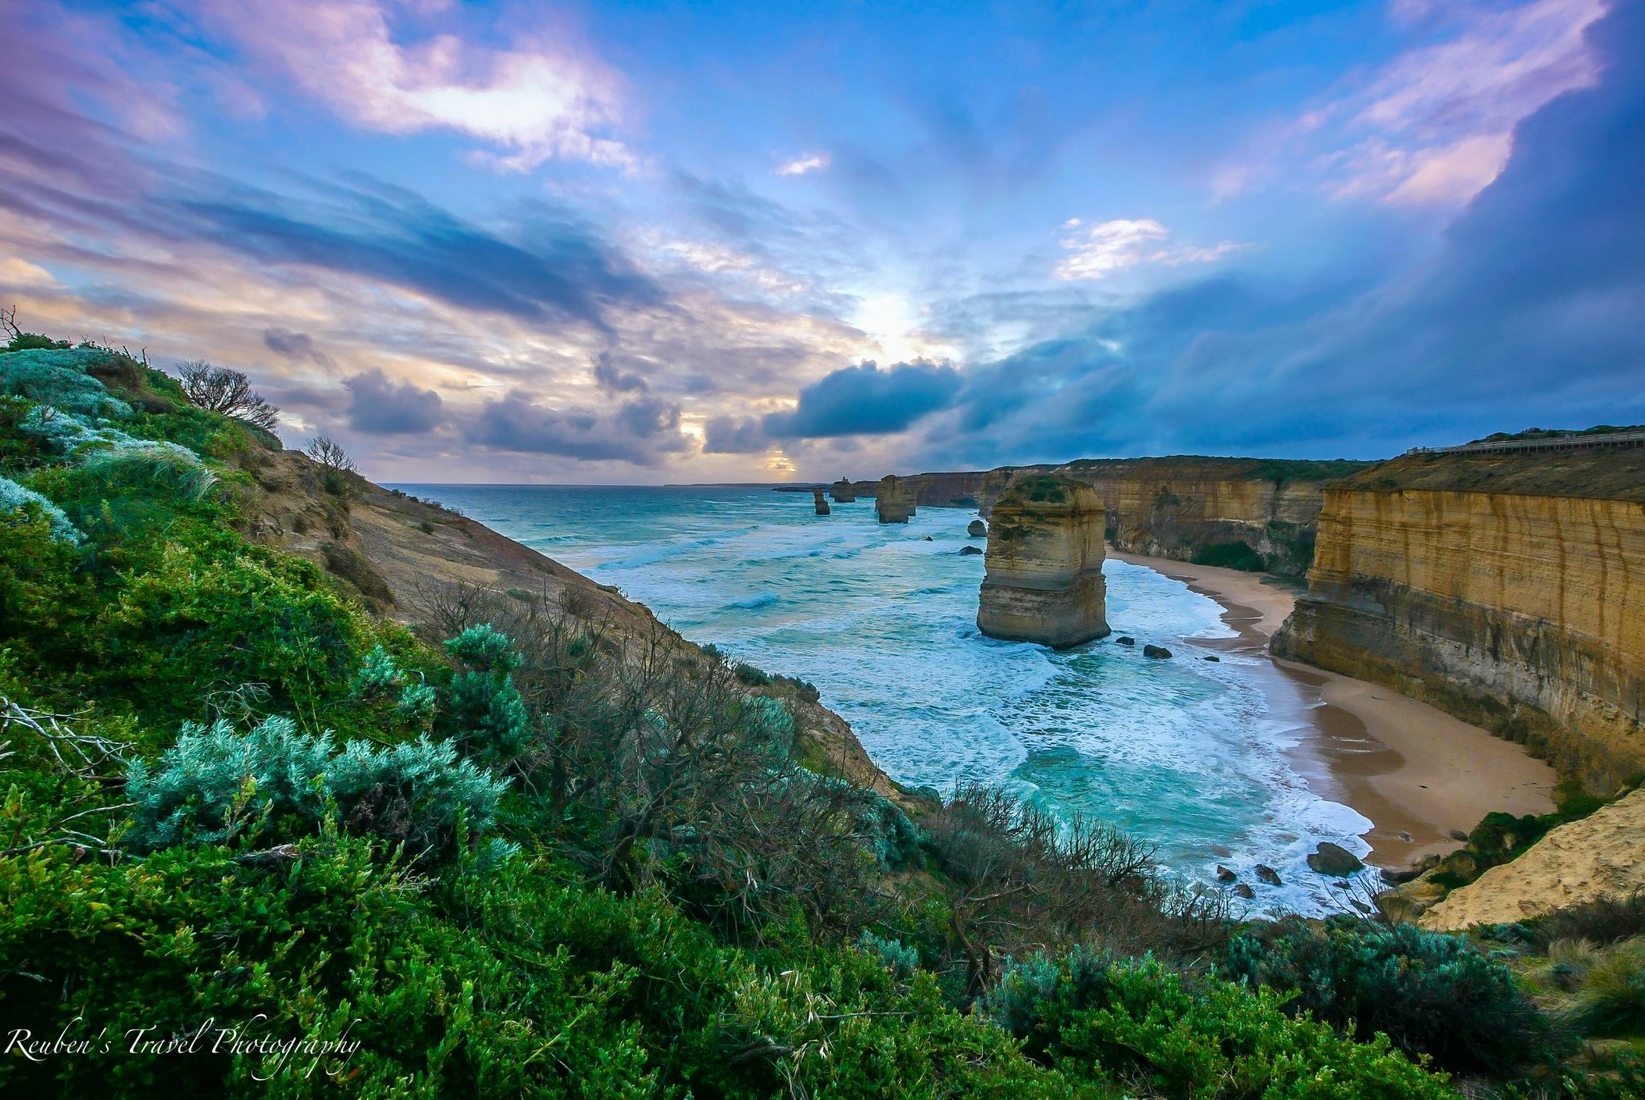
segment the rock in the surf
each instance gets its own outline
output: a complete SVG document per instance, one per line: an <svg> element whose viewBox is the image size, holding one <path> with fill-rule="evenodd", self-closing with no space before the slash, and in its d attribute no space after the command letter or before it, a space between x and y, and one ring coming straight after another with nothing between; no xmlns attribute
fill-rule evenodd
<svg viewBox="0 0 1645 1100"><path fill-rule="evenodd" d="M1315 852L1307 856L1307 865L1317 873L1332 876L1345 877L1356 873L1364 868L1363 862L1343 847L1332 842L1325 841L1318 844Z"/></svg>
<svg viewBox="0 0 1645 1100"><path fill-rule="evenodd" d="M879 523L906 523L917 513L913 489L894 475L886 475L879 483L876 493L876 514Z"/></svg>
<svg viewBox="0 0 1645 1100"><path fill-rule="evenodd" d="M1089 485L1050 474L1016 478L993 506L986 558L986 575L981 588L977 621L980 632L992 637L1066 647L1107 635L1103 537L1106 514L1101 500Z"/></svg>

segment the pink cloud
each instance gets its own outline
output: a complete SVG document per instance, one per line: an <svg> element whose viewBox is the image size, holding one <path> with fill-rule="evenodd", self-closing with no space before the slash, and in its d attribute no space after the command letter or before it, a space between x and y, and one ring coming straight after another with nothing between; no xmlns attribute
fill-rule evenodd
<svg viewBox="0 0 1645 1100"><path fill-rule="evenodd" d="M489 147L477 158L505 170L528 171L549 158L565 158L628 168L635 162L631 152L612 134L622 118L617 76L592 57L570 47L565 34L519 37L502 49L475 43L448 31L413 37L408 32L447 14L450 5L433 1L393 5L371 0L283 0L279 4L248 5L232 0L205 0L203 15L208 24L230 36L252 59L287 76L303 91L358 127L398 135L439 128L464 134Z"/></svg>
<svg viewBox="0 0 1645 1100"><path fill-rule="evenodd" d="M1242 158L1214 167L1208 183L1213 197L1223 200L1280 176L1301 176L1332 196L1411 205L1464 203L1498 177L1510 154L1514 126L1555 97L1596 83L1599 68L1583 33L1605 10L1604 0L1530 0L1507 9L1429 0L1395 0L1389 18L1413 37L1426 37L1379 68L1342 82L1329 97L1257 140Z"/></svg>
<svg viewBox="0 0 1645 1100"><path fill-rule="evenodd" d="M1583 31L1605 11L1601 0L1536 0L1505 11L1468 11L1460 32L1449 40L1405 52L1360 90L1332 103L1327 112L1344 120L1338 131L1341 171L1326 182L1327 189L1339 194L1369 194L1394 203L1463 202L1494 180L1508 160L1513 126L1560 93L1594 84L1598 67L1584 40Z"/></svg>

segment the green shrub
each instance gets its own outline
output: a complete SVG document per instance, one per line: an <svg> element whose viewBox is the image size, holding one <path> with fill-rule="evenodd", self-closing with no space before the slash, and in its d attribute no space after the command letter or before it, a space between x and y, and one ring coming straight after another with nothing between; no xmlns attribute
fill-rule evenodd
<svg viewBox="0 0 1645 1100"><path fill-rule="evenodd" d="M10 479L0 476L0 522L12 522L18 518L26 521L32 513L44 519L54 540L72 546L79 546L83 540L82 534L63 511L48 498Z"/></svg>
<svg viewBox="0 0 1645 1100"><path fill-rule="evenodd" d="M1381 926L1342 917L1317 928L1299 924L1277 928L1269 939L1246 934L1230 942L1224 966L1227 975L1257 987L1286 992L1290 1011L1309 1014L1364 1039L1380 1031L1408 1054L1430 1054L1438 1065L1455 1071L1507 1074L1527 1064L1551 1060L1561 1049L1549 1022L1524 993L1505 964L1484 954L1465 936L1427 931L1408 925Z"/></svg>
<svg viewBox="0 0 1645 1100"><path fill-rule="evenodd" d="M920 966L920 955L918 950L904 945L900 940L893 938L883 938L871 931L864 931L858 941L858 948L875 958L897 979L908 979Z"/></svg>
<svg viewBox="0 0 1645 1100"><path fill-rule="evenodd" d="M1582 904L1555 911L1536 920L1533 926L1533 939L1545 950L1553 942L1567 939L1584 940L1601 945L1638 936L1645 936L1645 889L1637 889L1630 894L1619 896L1607 895Z"/></svg>
<svg viewBox="0 0 1645 1100"><path fill-rule="evenodd" d="M37 348L9 352L0 358L0 393L24 397L43 405L49 405L63 412L87 416L124 418L132 415L132 406L110 394L106 386L88 373L88 369L112 357L111 353L98 349Z"/></svg>
<svg viewBox="0 0 1645 1100"><path fill-rule="evenodd" d="M469 627L445 643L445 648L462 666L452 679L449 690L447 723L452 731L471 752L490 760L505 764L520 755L529 744L533 724L511 674L521 661L511 638L487 624Z"/></svg>
<svg viewBox="0 0 1645 1100"><path fill-rule="evenodd" d="M772 676L754 665L739 662L735 667L735 674L739 682L751 687L768 686L773 682Z"/></svg>
<svg viewBox="0 0 1645 1100"><path fill-rule="evenodd" d="M1574 994L1560 1015L1584 1036L1645 1036L1645 938L1634 938L1600 948L1592 948L1579 967L1572 967L1571 982L1575 987Z"/></svg>
<svg viewBox="0 0 1645 1100"><path fill-rule="evenodd" d="M414 855L426 849L448 856L457 836L459 817L475 835L491 828L505 784L458 757L449 742L431 743L426 738L382 748L357 740L337 747L329 733L303 735L289 718L273 716L242 736L225 720L206 727L190 724L154 766L140 759L129 765L126 794L135 805L128 844L152 850L180 843L227 843L250 833L270 842L312 832L333 805L352 829L406 844Z"/></svg>
<svg viewBox="0 0 1645 1100"><path fill-rule="evenodd" d="M1151 958L1114 961L1081 949L1061 958L1035 957L1010 967L979 1007L1022 1043L1027 1054L1067 1072L1094 1079L1116 1078L1149 1095L1202 1098L1331 1097L1397 1098L1454 1096L1443 1076L1432 1074L1394 1050L1383 1035L1358 1043L1311 1019L1288 1017L1277 994L1213 979L1196 981L1173 973Z"/></svg>

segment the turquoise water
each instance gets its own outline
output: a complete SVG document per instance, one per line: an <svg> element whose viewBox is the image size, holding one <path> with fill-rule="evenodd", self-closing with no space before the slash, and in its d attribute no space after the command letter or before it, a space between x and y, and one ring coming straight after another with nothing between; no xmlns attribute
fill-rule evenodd
<svg viewBox="0 0 1645 1100"><path fill-rule="evenodd" d="M1318 840L1332 839L1363 855L1365 818L1308 790L1290 754L1308 727L1300 702L1285 698L1265 657L1211 648L1207 643L1232 637L1215 602L1146 567L1107 561L1109 624L1139 641L1133 649L1104 640L1063 652L981 637L974 625L983 558L958 554L972 511L923 508L908 526L874 523L872 500L834 506L831 517L816 517L809 495L750 488L617 488L406 485L404 490L446 504L638 600L682 633L765 669L806 679L818 686L823 702L846 718L877 763L902 783L946 789L962 778L1002 782L1055 808L1110 820L1157 845L1161 858L1182 876L1209 880L1217 862L1247 873L1257 861L1279 868L1287 886L1261 889L1258 906L1315 912L1331 903L1302 861ZM1142 642L1166 644L1176 656L1167 662L1142 657Z"/></svg>

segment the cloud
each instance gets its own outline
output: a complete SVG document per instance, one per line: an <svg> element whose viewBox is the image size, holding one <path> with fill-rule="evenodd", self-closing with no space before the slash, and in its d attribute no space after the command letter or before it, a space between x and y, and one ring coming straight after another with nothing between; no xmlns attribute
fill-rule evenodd
<svg viewBox="0 0 1645 1100"><path fill-rule="evenodd" d="M624 403L609 412L575 408L563 410L539 405L529 393L512 391L499 400L487 401L465 432L470 442L506 451L556 455L583 460L618 460L642 466L657 465L665 456L689 450L692 440L680 431L680 407L655 398L641 398Z"/></svg>
<svg viewBox="0 0 1645 1100"><path fill-rule="evenodd" d="M405 6L364 0L284 0L280 3L248 5L231 0L203 0L198 6L207 25L229 36L250 59L288 76L299 88L357 126L396 135L439 128L464 134L499 150L483 158L506 170L526 171L555 156L631 168L634 156L613 134L622 116L615 77L582 48L572 49L548 36L518 38L500 50L476 44L455 33L422 33L424 20L407 17Z"/></svg>
<svg viewBox="0 0 1645 1100"><path fill-rule="evenodd" d="M660 302L660 290L589 227L556 207L531 202L508 233L477 227L406 189L367 180L317 187L316 198L306 201L205 178L192 181L179 179L181 194L154 199L155 230L174 239L203 237L256 261L323 268L368 277L410 289L467 309L503 313L538 322L582 321L603 327L603 311L612 306L648 306Z"/></svg>
<svg viewBox="0 0 1645 1100"><path fill-rule="evenodd" d="M602 352L596 359L593 368L593 376L597 384L606 391L615 393L638 392L645 393L649 388L644 378L638 374L621 372L610 352Z"/></svg>
<svg viewBox="0 0 1645 1100"><path fill-rule="evenodd" d="M308 361L323 366L328 366L331 362L330 358L317 348L311 336L306 333L296 332L280 327L270 327L263 332L263 343L269 349L289 360L296 361Z"/></svg>
<svg viewBox="0 0 1645 1100"><path fill-rule="evenodd" d="M825 152L803 154L783 162L773 170L776 175L789 177L800 176L829 167L831 160L830 155Z"/></svg>
<svg viewBox="0 0 1645 1100"><path fill-rule="evenodd" d="M1463 203L1495 179L1509 159L1509 136L1515 124L1564 92L1593 85L1598 65L1584 38L1584 30L1605 11L1602 0L1536 0L1503 10L1456 6L1461 28L1445 41L1406 51L1364 84L1310 114L1305 125L1321 128L1338 143L1321 156L1328 192L1342 197L1366 196L1398 204ZM1434 14L1406 12L1407 18Z"/></svg>
<svg viewBox="0 0 1645 1100"><path fill-rule="evenodd" d="M763 453L775 445L766 433L759 417L746 417L722 416L711 418L706 422L704 434L704 452L712 454L748 454Z"/></svg>
<svg viewBox="0 0 1645 1100"><path fill-rule="evenodd" d="M1083 325L966 372L966 386L952 406L924 426L927 457L972 465L1089 456L1176 452L1386 456L1412 445L1460 441L1496 430L1645 421L1645 209L1636 182L1645 176L1645 74L1637 64L1637 45L1645 40L1645 8L1629 4L1590 27L1587 46L1604 69L1595 84L1552 99L1517 125L1507 166L1456 216L1431 258L1377 278L1353 271L1294 283L1233 272L1146 296L1130 304L1087 310Z"/></svg>
<svg viewBox="0 0 1645 1100"><path fill-rule="evenodd" d="M896 364L882 371L873 361L835 371L800 391L797 407L791 412L775 413L764 416L763 427L770 438L820 437L901 432L923 417L949 406L961 387L961 373L951 366L922 360Z"/></svg>
<svg viewBox="0 0 1645 1100"><path fill-rule="evenodd" d="M350 392L350 403L347 413L350 426L356 430L374 434L427 433L445 421L446 415L442 399L436 391L420 388L411 382L391 380L382 370L375 369L345 379L343 384Z"/></svg>
<svg viewBox="0 0 1645 1100"><path fill-rule="evenodd" d="M1191 263L1209 263L1246 246L1232 242L1223 242L1209 247L1166 244L1171 234L1161 223L1152 219L1121 219L1086 225L1078 217L1065 222L1063 228L1071 233L1059 242L1069 254L1054 269L1055 277L1067 281L1102 278L1141 265L1178 266Z"/></svg>

